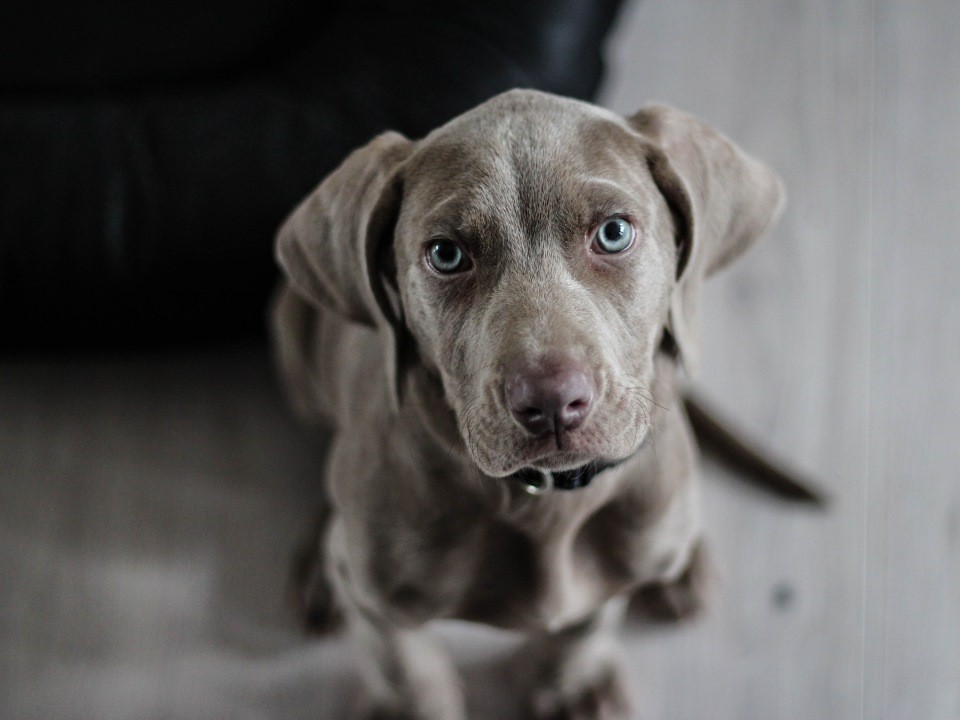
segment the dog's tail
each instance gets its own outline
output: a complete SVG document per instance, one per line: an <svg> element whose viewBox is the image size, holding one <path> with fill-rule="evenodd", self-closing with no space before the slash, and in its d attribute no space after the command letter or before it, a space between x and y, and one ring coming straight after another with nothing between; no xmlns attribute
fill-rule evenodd
<svg viewBox="0 0 960 720"><path fill-rule="evenodd" d="M786 500L809 504L822 508L828 504L828 495L813 482L778 458L773 458L755 442L746 438L725 419L721 418L698 397L688 392L684 397L684 406L701 448L713 454L738 473L738 477L754 486Z"/></svg>

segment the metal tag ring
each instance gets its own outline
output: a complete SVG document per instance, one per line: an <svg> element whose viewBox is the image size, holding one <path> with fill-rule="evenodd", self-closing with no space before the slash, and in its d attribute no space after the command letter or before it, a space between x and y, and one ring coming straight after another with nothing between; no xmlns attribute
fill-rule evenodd
<svg viewBox="0 0 960 720"><path fill-rule="evenodd" d="M538 476L538 481L531 481L526 479L522 480L524 488L528 494L536 496L544 494L553 490L554 486L553 478L553 474L547 471L534 468Z"/></svg>

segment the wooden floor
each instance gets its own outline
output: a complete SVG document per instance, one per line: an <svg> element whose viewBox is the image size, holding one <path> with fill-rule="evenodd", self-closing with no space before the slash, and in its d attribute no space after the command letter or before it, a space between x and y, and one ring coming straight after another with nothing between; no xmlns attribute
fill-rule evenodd
<svg viewBox="0 0 960 720"><path fill-rule="evenodd" d="M715 281L706 297L704 392L778 451L824 479L835 499L827 515L782 505L745 489L709 463L703 468L708 532L723 576L715 608L701 623L678 629L626 628L632 675L644 720L960 720L960 3L814 0L649 1L630 7L612 44L604 104L626 113L656 99L701 115L780 171L791 198L780 228L733 269ZM323 446L286 416L262 352L237 350L199 356L108 361L0 362L0 718L51 720L343 719L358 687L353 650L343 639L304 642L284 612L282 591L289 551L309 517ZM459 648L474 717L495 720L512 717L494 659L511 640L461 626L442 630Z"/></svg>

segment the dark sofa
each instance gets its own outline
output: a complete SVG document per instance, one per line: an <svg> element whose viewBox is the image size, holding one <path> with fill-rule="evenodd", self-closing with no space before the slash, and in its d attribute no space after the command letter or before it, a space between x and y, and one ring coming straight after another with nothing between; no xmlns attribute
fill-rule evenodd
<svg viewBox="0 0 960 720"><path fill-rule="evenodd" d="M141 1L95 0L86 2L5 3L0 13L0 349L6 351L179 346L233 340L262 333L263 307L277 276L272 256L273 232L287 211L352 149L384 129L393 128L415 137L495 93L520 85L582 98L591 98L602 74L602 43L614 20L619 0L492 0L456 2L363 0L325 3L296 0L205 0L187 5Z"/></svg>

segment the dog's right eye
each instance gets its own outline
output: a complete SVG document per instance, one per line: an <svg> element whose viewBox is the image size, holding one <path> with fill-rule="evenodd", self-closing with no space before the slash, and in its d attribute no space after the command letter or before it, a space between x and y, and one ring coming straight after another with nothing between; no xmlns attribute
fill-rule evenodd
<svg viewBox="0 0 960 720"><path fill-rule="evenodd" d="M428 247L427 254L427 259L432 268L442 274L451 274L467 270L470 266L470 262L466 253L457 242L447 239L439 239L431 242Z"/></svg>
<svg viewBox="0 0 960 720"><path fill-rule="evenodd" d="M616 254L625 251L632 245L636 232L632 224L624 218L619 216L612 216L604 220L594 235L593 245L600 252L606 254Z"/></svg>

